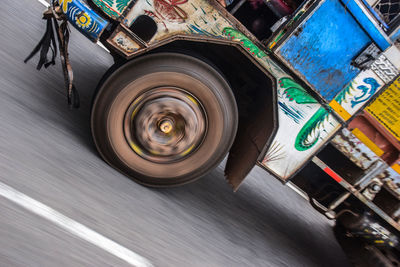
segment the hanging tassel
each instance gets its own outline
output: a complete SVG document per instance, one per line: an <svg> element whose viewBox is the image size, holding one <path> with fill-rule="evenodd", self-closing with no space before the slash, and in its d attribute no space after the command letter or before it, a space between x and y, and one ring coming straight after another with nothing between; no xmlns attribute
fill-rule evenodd
<svg viewBox="0 0 400 267"><path fill-rule="evenodd" d="M55 26L59 43L60 55L61 62L64 75L65 86L67 91L67 95L68 105L71 107L78 108L80 104L78 92L73 84L73 73L72 68L69 61L68 47L69 39L69 35L70 31L68 27L68 22L65 18L60 25L57 23L56 18L52 18L55 22Z"/></svg>
<svg viewBox="0 0 400 267"><path fill-rule="evenodd" d="M64 81L67 94L67 99L69 107L78 108L80 105L80 101L78 92L73 83L73 72L69 61L68 50L69 34L68 21L66 17L62 12L58 4L53 0L51 6L45 12L43 18L47 20L46 32L38 44L24 61L25 63L31 59L36 54L40 51L40 55L37 69L40 70L42 66L47 67L55 64L55 58L57 55L57 46L54 31L56 32L58 44L59 44L60 58L64 76ZM48 60L47 55L51 48L51 60Z"/></svg>
<svg viewBox="0 0 400 267"><path fill-rule="evenodd" d="M44 64L45 69L46 68L51 65L55 65L55 58L57 54L57 48L52 21L52 12L50 6L49 9L44 13L43 18L47 20L46 30L45 33L37 45L30 54L23 62L26 63L36 54L40 51L40 56L39 61L37 66L37 70L41 69ZM48 59L47 55L50 48L52 53L50 62Z"/></svg>

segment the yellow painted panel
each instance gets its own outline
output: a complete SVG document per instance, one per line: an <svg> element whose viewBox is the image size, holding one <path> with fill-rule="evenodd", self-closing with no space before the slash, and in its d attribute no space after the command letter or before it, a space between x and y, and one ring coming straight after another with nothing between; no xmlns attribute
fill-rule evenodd
<svg viewBox="0 0 400 267"><path fill-rule="evenodd" d="M378 156L379 156L383 155L384 151L381 149L371 140L362 132L357 128L355 128L352 132L357 138L369 148Z"/></svg>
<svg viewBox="0 0 400 267"><path fill-rule="evenodd" d="M332 109L346 121L351 118L351 114L348 113L336 100L332 100L329 104Z"/></svg>
<svg viewBox="0 0 400 267"><path fill-rule="evenodd" d="M396 139L400 141L400 77L398 77L388 88L367 107L366 110L369 113L381 123Z"/></svg>

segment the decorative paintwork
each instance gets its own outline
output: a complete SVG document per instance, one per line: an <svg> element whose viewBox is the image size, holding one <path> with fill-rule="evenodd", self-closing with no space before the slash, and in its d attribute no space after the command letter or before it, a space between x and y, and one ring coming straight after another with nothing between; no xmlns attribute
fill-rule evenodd
<svg viewBox="0 0 400 267"><path fill-rule="evenodd" d="M163 21L174 22L180 23L185 21L186 20L188 16L186 12L181 8L179 6L188 2L188 0L154 0L153 2L156 13Z"/></svg>
<svg viewBox="0 0 400 267"><path fill-rule="evenodd" d="M368 47L363 50L355 59L354 57L352 64L358 68L362 70L365 70L369 68L374 61L374 60L378 58L381 53L381 50L374 44L376 43L371 43Z"/></svg>
<svg viewBox="0 0 400 267"><path fill-rule="evenodd" d="M340 1L334 0L325 0L317 8L300 26L294 33L277 48L277 52L280 57L288 66L292 68L312 87L323 97L330 102L361 70L351 65L352 61L365 47L371 43L371 39L364 31L353 17L345 8Z"/></svg>
<svg viewBox="0 0 400 267"><path fill-rule="evenodd" d="M263 51L258 47L247 37L244 34L237 30L229 27L225 27L227 28L224 28L222 33L226 36L231 40L239 41L252 55L254 55L259 58L262 58L267 56L265 52Z"/></svg>
<svg viewBox="0 0 400 267"><path fill-rule="evenodd" d="M367 101L371 99L373 95L374 95L382 89L386 83L390 82L398 75L400 67L400 51L394 46L393 46L382 53L371 65L370 69L361 72L329 103L333 110L345 120L350 119L356 112L362 108ZM388 60L389 57L391 61Z"/></svg>
<svg viewBox="0 0 400 267"><path fill-rule="evenodd" d="M67 16L70 23L82 33L87 37L93 41L97 41L99 37L107 25L109 23L101 17L96 13L81 0L59 0L59 4L63 11Z"/></svg>
<svg viewBox="0 0 400 267"><path fill-rule="evenodd" d="M282 102L278 102L279 108L283 113L292 119L297 123L301 123L299 122L304 119L304 115L302 111L289 106Z"/></svg>
<svg viewBox="0 0 400 267"><path fill-rule="evenodd" d="M295 144L295 148L299 151L304 151L309 149L313 147L318 141L320 137L321 132L325 130L326 123L329 123L329 118L328 116L330 112L325 109L326 108L321 107L317 111L307 122L301 129L299 133L297 134Z"/></svg>
<svg viewBox="0 0 400 267"><path fill-rule="evenodd" d="M380 157L386 152L380 148L376 143L361 130L358 128L354 128L352 131L352 133L373 152L378 156Z"/></svg>
<svg viewBox="0 0 400 267"><path fill-rule="evenodd" d="M235 42L241 46L263 67L276 79L278 86L278 110L279 129L262 163L268 169L282 179L287 179L312 156L315 152L340 126L331 114L326 110L298 84L273 61L264 50L257 45L247 36L235 27L233 23L207 2L196 0L188 2L180 2L179 8L189 16L183 20L171 20L157 13L155 0L144 0L136 3L126 17L125 25L130 26L136 17L143 15L148 15L153 17L159 28L154 37L149 41L149 45L155 44L177 35L191 36L196 35L203 35L209 38L224 39Z"/></svg>
<svg viewBox="0 0 400 267"><path fill-rule="evenodd" d="M185 0L142 0L137 2L127 14L123 22L128 27L133 23L135 19L141 15L146 15L153 18L158 27L158 31L148 43L148 45L156 44L177 35L182 36L187 36L202 35L209 38L224 39L238 43L264 67L269 72L278 79L286 74L282 70L266 53L244 34L239 31L234 25L235 23L230 21L213 6L209 2L200 0L193 0L189 1Z"/></svg>
<svg viewBox="0 0 400 267"><path fill-rule="evenodd" d="M283 93L289 101L294 101L299 104L303 104L318 103L318 101L309 95L304 88L297 83L292 79L287 77L282 77L284 78L279 79L278 83L280 87L284 89Z"/></svg>
<svg viewBox="0 0 400 267"><path fill-rule="evenodd" d="M305 163L307 159L313 155L327 139L333 135L340 125L334 118L329 111L324 108L311 96L307 93L305 89L289 77L281 77L278 81L278 104L280 108L278 113L279 121L279 128L273 142L262 161L262 165L282 179L286 180L292 176L295 171Z"/></svg>
<svg viewBox="0 0 400 267"><path fill-rule="evenodd" d="M200 35L220 41L222 39L237 43L267 71L275 78L278 85L278 109L279 128L270 148L262 162L265 167L282 179L287 179L311 157L340 126L331 114L326 110L298 84L275 63L264 50L259 47L251 38L236 28L234 20L230 21L228 17L206 1L198 0L187 1L183 0L178 1L166 0L138 0L127 14L123 21L124 25L128 28L136 18L142 15L146 15L154 19L159 29L147 44L149 46L158 44L176 36L196 36ZM120 41L127 42L122 37Z"/></svg>
<svg viewBox="0 0 400 267"><path fill-rule="evenodd" d="M283 160L287 157L287 155L284 149L284 146L277 141L274 141L270 147L264 158L263 162L264 164L269 163L274 161L278 161Z"/></svg>
<svg viewBox="0 0 400 267"><path fill-rule="evenodd" d="M233 26L211 5L207 1L170 0L143 0L136 3L126 17L125 16L124 24L129 27L138 16L145 15L152 17L157 24L159 29L153 39L149 41L149 45L162 41L175 35L203 35L214 38L225 38L222 33L224 28Z"/></svg>
<svg viewBox="0 0 400 267"><path fill-rule="evenodd" d="M110 17L115 19L120 17L123 13L127 7L132 1L133 0L92 0L94 4L98 6L102 11Z"/></svg>
<svg viewBox="0 0 400 267"><path fill-rule="evenodd" d="M315 145L319 138L320 132L323 128L324 121L328 120L329 111L322 107L317 110L317 111L304 125L299 132L296 137L295 144L295 148L300 151L304 151L309 149ZM307 104L318 103L318 101L309 95L303 87L298 84L292 79L287 77L283 77L278 81L279 86L284 89L283 93L286 98L299 104Z"/></svg>
<svg viewBox="0 0 400 267"><path fill-rule="evenodd" d="M365 170L367 169L380 159L378 156L363 143L352 133L347 129L343 129L332 139L331 144L333 145L340 151L355 164L362 169Z"/></svg>
<svg viewBox="0 0 400 267"><path fill-rule="evenodd" d="M400 77L398 77L391 85L369 105L365 110L370 114L389 132L400 142Z"/></svg>
<svg viewBox="0 0 400 267"><path fill-rule="evenodd" d="M329 105L345 120L347 120L359 110L374 95L383 87L384 83L372 70L368 70L362 72L343 89L335 98ZM340 109L346 110L344 112L340 110ZM339 107L335 105L338 103Z"/></svg>
<svg viewBox="0 0 400 267"><path fill-rule="evenodd" d="M386 83L388 83L396 77L399 73L399 72L396 68L387 58L383 53L371 66L371 68L378 76L381 79Z"/></svg>
<svg viewBox="0 0 400 267"><path fill-rule="evenodd" d="M210 32L204 29L201 29L196 26L197 25L189 24L191 25L187 25L188 31L191 35L201 35L214 38L222 38L219 34L213 31L214 32Z"/></svg>
<svg viewBox="0 0 400 267"><path fill-rule="evenodd" d="M59 0L59 3L63 12L63 13L67 13L68 8L68 4L72 2L72 0Z"/></svg>
<svg viewBox="0 0 400 267"><path fill-rule="evenodd" d="M117 31L115 35L110 38L109 41L110 43L115 45L121 48L122 51L128 56L132 54L142 47L139 44L131 39L127 34L121 31Z"/></svg>
<svg viewBox="0 0 400 267"><path fill-rule="evenodd" d="M373 96L381 85L378 83L376 79L370 77L368 78L363 79L363 82L367 85L360 85L356 87L360 92L361 94L357 96L354 96L352 100L350 101L351 105L352 109L353 108L357 105L365 102ZM355 85L352 81L349 86L349 90L354 89Z"/></svg>

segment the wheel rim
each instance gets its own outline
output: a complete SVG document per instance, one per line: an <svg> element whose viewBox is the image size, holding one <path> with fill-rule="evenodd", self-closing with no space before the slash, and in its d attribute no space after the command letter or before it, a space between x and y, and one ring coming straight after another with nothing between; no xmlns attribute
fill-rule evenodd
<svg viewBox="0 0 400 267"><path fill-rule="evenodd" d="M150 161L160 163L168 163L180 161L186 158L196 151L204 139L207 129L207 116L203 107L199 101L192 95L188 92L180 88L174 87L157 87L143 93L133 101L127 110L124 121L124 131L126 139L129 145L134 152L143 158Z"/></svg>

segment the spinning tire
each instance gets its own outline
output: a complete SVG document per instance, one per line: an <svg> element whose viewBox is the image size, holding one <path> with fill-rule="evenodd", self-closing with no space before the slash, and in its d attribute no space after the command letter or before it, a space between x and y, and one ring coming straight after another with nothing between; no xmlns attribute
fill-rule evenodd
<svg viewBox="0 0 400 267"><path fill-rule="evenodd" d="M213 67L195 57L174 53L162 53L144 56L128 62L116 70L101 84L92 106L91 123L93 137L97 148L103 159L116 169L140 183L150 186L172 186L190 182L206 174L219 164L231 147L236 133L238 117L235 99L226 81Z"/></svg>

